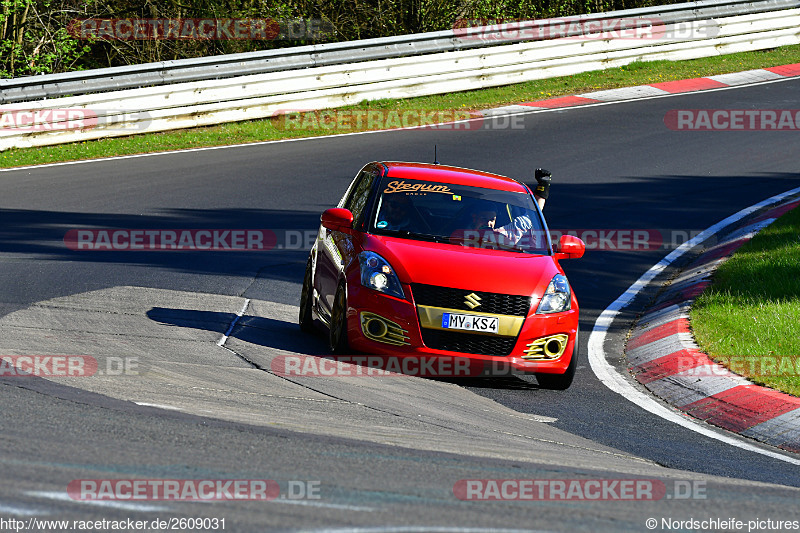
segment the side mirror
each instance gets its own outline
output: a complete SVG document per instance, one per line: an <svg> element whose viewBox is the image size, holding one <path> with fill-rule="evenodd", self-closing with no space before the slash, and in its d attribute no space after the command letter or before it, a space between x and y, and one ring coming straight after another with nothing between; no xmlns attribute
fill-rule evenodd
<svg viewBox="0 0 800 533"><path fill-rule="evenodd" d="M585 243L580 238L570 235L563 234L560 238L555 257L558 259L576 259L582 257L585 252Z"/></svg>
<svg viewBox="0 0 800 533"><path fill-rule="evenodd" d="M331 208L323 212L321 216L321 222L322 226L329 230L347 232L352 231L354 217L351 211L341 208Z"/></svg>

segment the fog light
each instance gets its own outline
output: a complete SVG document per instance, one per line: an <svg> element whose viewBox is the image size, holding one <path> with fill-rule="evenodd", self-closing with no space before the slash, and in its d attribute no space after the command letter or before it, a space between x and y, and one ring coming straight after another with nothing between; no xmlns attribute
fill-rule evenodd
<svg viewBox="0 0 800 533"><path fill-rule="evenodd" d="M361 328L363 333L366 338L377 342L398 346L410 345L408 334L400 325L381 316L374 313L366 312L361 312Z"/></svg>
<svg viewBox="0 0 800 533"><path fill-rule="evenodd" d="M555 360L562 356L566 348L569 337L565 334L557 334L538 339L528 344L526 349L521 357L527 360Z"/></svg>
<svg viewBox="0 0 800 533"><path fill-rule="evenodd" d="M563 351L564 347L560 339L550 339L544 346L544 353L549 357L558 357Z"/></svg>
<svg viewBox="0 0 800 533"><path fill-rule="evenodd" d="M388 328L386 324L383 320L376 318L370 318L366 323L367 332L371 335L375 337L381 337L385 336L388 331Z"/></svg>

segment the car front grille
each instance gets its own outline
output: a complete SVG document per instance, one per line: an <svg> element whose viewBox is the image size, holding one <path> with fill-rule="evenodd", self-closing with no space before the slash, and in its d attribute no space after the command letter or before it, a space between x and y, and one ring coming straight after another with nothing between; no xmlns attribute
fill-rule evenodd
<svg viewBox="0 0 800 533"><path fill-rule="evenodd" d="M527 316L531 303L531 296L514 295L476 291L421 284L412 284L412 291L416 305L436 307L461 311L468 314L472 312L523 317ZM430 348L456 352L496 356L506 356L510 355L516 343L517 337L479 334L454 330L450 331L423 327L421 330L423 343ZM475 302L481 305L474 306Z"/></svg>
<svg viewBox="0 0 800 533"><path fill-rule="evenodd" d="M422 339L425 345L430 348L465 353L498 356L510 356L516 342L516 337L509 337L493 336L422 328Z"/></svg>
<svg viewBox="0 0 800 533"><path fill-rule="evenodd" d="M531 303L531 296L514 295L475 291L420 284L412 284L414 299L417 305L422 305L461 310L467 313L474 311L483 313L487 313L518 316L527 316ZM472 308L467 305L467 297L470 293L479 297L480 306Z"/></svg>

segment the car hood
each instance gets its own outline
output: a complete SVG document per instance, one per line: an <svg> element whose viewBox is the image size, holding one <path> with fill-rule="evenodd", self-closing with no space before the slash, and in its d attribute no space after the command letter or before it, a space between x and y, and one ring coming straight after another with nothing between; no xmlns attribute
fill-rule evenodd
<svg viewBox="0 0 800 533"><path fill-rule="evenodd" d="M364 247L381 255L392 265L403 283L417 283L469 290L508 294L541 296L553 276L561 271L553 257L487 249L471 248L447 244L417 241L392 237L369 235Z"/></svg>

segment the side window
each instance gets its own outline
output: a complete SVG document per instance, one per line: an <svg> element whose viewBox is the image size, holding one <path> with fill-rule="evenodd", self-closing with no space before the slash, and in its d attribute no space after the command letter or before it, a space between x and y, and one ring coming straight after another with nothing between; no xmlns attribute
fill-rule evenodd
<svg viewBox="0 0 800 533"><path fill-rule="evenodd" d="M374 174L367 172L363 172L354 185L348 197L345 201L343 207L349 210L353 213L355 226L361 224L363 215L369 199L372 188L376 178Z"/></svg>

